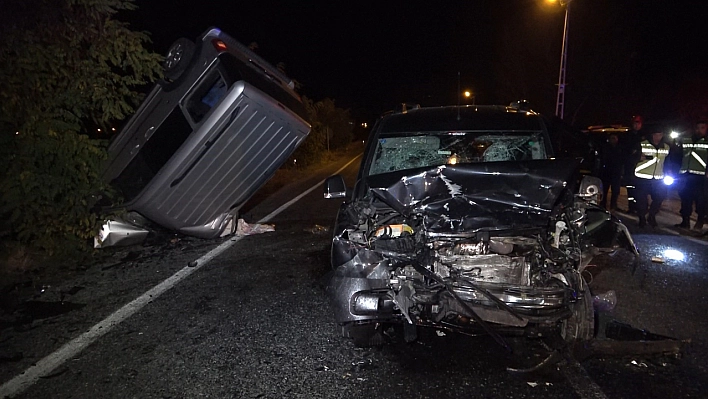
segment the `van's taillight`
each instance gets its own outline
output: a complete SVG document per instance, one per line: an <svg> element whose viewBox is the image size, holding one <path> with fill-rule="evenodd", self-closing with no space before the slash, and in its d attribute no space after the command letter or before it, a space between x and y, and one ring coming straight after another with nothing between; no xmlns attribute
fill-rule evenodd
<svg viewBox="0 0 708 399"><path fill-rule="evenodd" d="M213 39L212 42L213 45L218 52L222 52L227 50L227 45L221 40L217 39Z"/></svg>

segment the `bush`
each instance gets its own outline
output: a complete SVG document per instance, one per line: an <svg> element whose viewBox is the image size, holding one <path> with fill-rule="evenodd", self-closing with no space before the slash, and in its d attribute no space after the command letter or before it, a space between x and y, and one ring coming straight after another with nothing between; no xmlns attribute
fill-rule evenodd
<svg viewBox="0 0 708 399"><path fill-rule="evenodd" d="M87 239L94 235L101 221L90 210L90 195L106 189L100 178L101 163L106 157L106 146L82 133L82 127L89 124L104 127L131 114L139 99L137 89L159 77L161 56L147 51L143 45L150 40L145 33L130 31L127 24L111 19L118 11L135 9L133 0L39 0L33 3L22 0L9 0L3 3L3 11L0 15L0 169L0 217L4 218L3 239L16 240L29 250L24 253L53 255L87 249Z"/></svg>
<svg viewBox="0 0 708 399"><path fill-rule="evenodd" d="M15 238L51 255L85 249L86 243L100 228L101 221L97 215L90 211L90 201L93 194L107 190L100 177L101 162L106 158L105 144L72 131L56 132L52 130L40 129L16 134L9 146L12 154L7 160L6 177L0 181L0 189L3 193L0 214L5 215Z"/></svg>

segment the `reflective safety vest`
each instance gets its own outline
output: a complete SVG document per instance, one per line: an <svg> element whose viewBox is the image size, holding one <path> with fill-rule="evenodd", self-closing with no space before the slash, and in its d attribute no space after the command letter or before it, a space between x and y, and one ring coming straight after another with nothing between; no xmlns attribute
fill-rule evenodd
<svg viewBox="0 0 708 399"><path fill-rule="evenodd" d="M665 159L668 155L670 148L668 144L663 143L657 148L647 140L641 142L641 150L644 159L637 163L635 170L635 176L644 179L663 179L664 175L664 163Z"/></svg>
<svg viewBox="0 0 708 399"><path fill-rule="evenodd" d="M705 138L700 138L694 142L692 138L687 138L682 141L683 154L682 163L680 171L681 174L687 173L691 174L702 175L706 175L706 164L708 161L708 140Z"/></svg>

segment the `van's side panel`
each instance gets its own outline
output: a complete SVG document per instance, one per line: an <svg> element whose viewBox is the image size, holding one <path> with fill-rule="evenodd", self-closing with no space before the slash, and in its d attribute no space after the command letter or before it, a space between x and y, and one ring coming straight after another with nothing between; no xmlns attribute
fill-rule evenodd
<svg viewBox="0 0 708 399"><path fill-rule="evenodd" d="M129 206L152 220L166 227L178 230L207 225L225 212L243 205L275 172L306 136L309 131L309 125L287 110L280 107L267 96L245 82L238 82L226 97L237 96L235 101L224 101L228 109L217 109L204 126L193 134L153 180L148 188ZM209 229L201 234L189 229L191 235L212 236L221 232Z"/></svg>

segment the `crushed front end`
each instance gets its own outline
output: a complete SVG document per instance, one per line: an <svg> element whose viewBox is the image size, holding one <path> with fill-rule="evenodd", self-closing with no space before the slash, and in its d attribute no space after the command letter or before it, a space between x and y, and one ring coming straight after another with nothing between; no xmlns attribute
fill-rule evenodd
<svg viewBox="0 0 708 399"><path fill-rule="evenodd" d="M377 329L389 324L402 324L409 338L415 338L415 328L424 326L458 332L490 334L501 343L506 334L535 336L558 333L567 340L591 339L593 332L593 314L590 293L581 275L583 269L599 250L597 242L616 249L620 245L636 252L626 229L584 197L568 187L570 166L550 160L526 164L502 164L494 174L481 167L441 167L402 177L396 176L386 182L373 180L367 182L366 195L342 206L333 238L332 263L335 269L330 288L337 321L356 344L366 346Z"/></svg>

